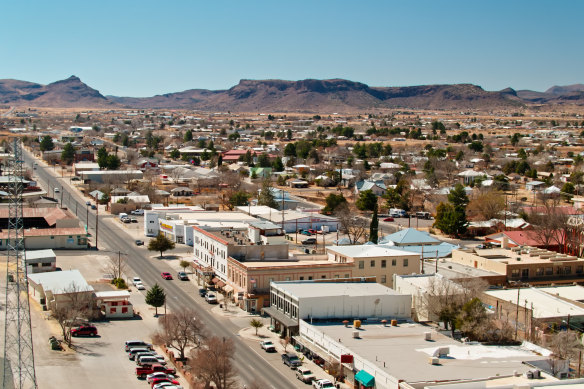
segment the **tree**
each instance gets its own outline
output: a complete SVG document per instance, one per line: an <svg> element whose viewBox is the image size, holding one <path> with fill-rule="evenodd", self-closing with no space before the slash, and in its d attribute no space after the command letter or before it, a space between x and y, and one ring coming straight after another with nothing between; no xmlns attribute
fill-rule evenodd
<svg viewBox="0 0 584 389"><path fill-rule="evenodd" d="M164 252L175 248L175 243L161 233L159 233L156 238L151 239L148 245L148 251L160 251L160 258L162 258Z"/></svg>
<svg viewBox="0 0 584 389"><path fill-rule="evenodd" d="M71 328L81 324L83 320L91 320L94 316L93 312L94 300L93 293L85 290L74 282L64 289L58 303L52 301L50 308L52 317L56 320L61 328L64 341L71 347Z"/></svg>
<svg viewBox="0 0 584 389"><path fill-rule="evenodd" d="M42 138L40 144L40 150L44 152L45 151L49 151L54 149L54 144L52 139L51 136L47 135Z"/></svg>
<svg viewBox="0 0 584 389"><path fill-rule="evenodd" d="M181 260L179 264L179 265L183 270L183 271L187 270L185 269L191 265L191 263L189 261L185 260Z"/></svg>
<svg viewBox="0 0 584 389"><path fill-rule="evenodd" d="M258 333L258 330L264 326L263 322L261 320L257 319L253 318L255 319L251 319L249 323L251 327L255 329L255 334L257 337Z"/></svg>
<svg viewBox="0 0 584 389"><path fill-rule="evenodd" d="M164 289L159 286L156 282L147 292L145 299L145 302L149 305L155 307L155 316L158 316L157 309L165 304L166 300L166 295Z"/></svg>
<svg viewBox="0 0 584 389"><path fill-rule="evenodd" d="M108 162L108 158L109 154L104 146L99 149L98 148L97 157L97 162L100 168L102 169L107 168Z"/></svg>
<svg viewBox="0 0 584 389"><path fill-rule="evenodd" d="M118 156L114 154L110 154L112 155L108 155L106 161L108 171L109 170L118 170L121 164L121 162Z"/></svg>
<svg viewBox="0 0 584 389"><path fill-rule="evenodd" d="M343 204L346 204L347 202L346 198L344 197L342 193L338 194L332 193L327 196L325 200L326 204L324 208L321 211L322 214L329 215L333 214L337 208L338 207Z"/></svg>
<svg viewBox="0 0 584 389"><path fill-rule="evenodd" d="M264 152L259 155L257 159L257 163L259 166L260 167L271 167L271 165L268 154Z"/></svg>
<svg viewBox="0 0 584 389"><path fill-rule="evenodd" d="M75 150L73 146L69 141L64 147L62 152L61 155L61 159L65 164L69 165L74 161L75 157Z"/></svg>
<svg viewBox="0 0 584 389"><path fill-rule="evenodd" d="M401 196L399 192L394 188L389 187L383 197L386 201L387 206L390 208L397 208L399 205L401 201Z"/></svg>
<svg viewBox="0 0 584 389"><path fill-rule="evenodd" d="M515 147L519 143L521 136L519 133L514 133L513 136L509 137L511 138L511 145Z"/></svg>
<svg viewBox="0 0 584 389"><path fill-rule="evenodd" d="M482 142L478 141L474 141L468 145L469 149L475 152L482 152L484 147Z"/></svg>
<svg viewBox="0 0 584 389"><path fill-rule="evenodd" d="M232 361L235 354L235 348L233 340L227 338L211 337L206 339L203 346L193 351L190 363L192 374L199 378L207 388L213 382L217 389L233 389L238 388L237 375Z"/></svg>
<svg viewBox="0 0 584 389"><path fill-rule="evenodd" d="M488 319L486 310L480 299L478 297L474 297L463 304L457 319L457 326L464 334L472 339L477 339L482 336L481 332L485 323Z"/></svg>
<svg viewBox="0 0 584 389"><path fill-rule="evenodd" d="M272 167L275 172L280 172L284 171L284 166L281 158L279 157L277 157L272 164Z"/></svg>
<svg viewBox="0 0 584 389"><path fill-rule="evenodd" d="M232 209L233 208L237 206L245 206L249 204L249 200L251 196L251 194L245 191L241 190L240 191L234 192L229 198L229 203Z"/></svg>
<svg viewBox="0 0 584 389"><path fill-rule="evenodd" d="M505 198L501 193L490 190L479 194L470 201L467 208L469 215L470 215L478 220L489 220L500 217L505 208Z"/></svg>
<svg viewBox="0 0 584 389"><path fill-rule="evenodd" d="M170 158L171 158L175 160L180 158L181 156L181 155L178 149L173 149L169 154Z"/></svg>
<svg viewBox="0 0 584 389"><path fill-rule="evenodd" d="M185 142L189 142L193 140L193 133L190 129L185 132L184 139Z"/></svg>
<svg viewBox="0 0 584 389"><path fill-rule="evenodd" d="M371 242L377 244L378 242L378 227L379 223L378 218L378 208L376 203L375 205L370 225L369 240Z"/></svg>
<svg viewBox="0 0 584 389"><path fill-rule="evenodd" d="M343 203L337 207L334 215L339 221L341 232L347 235L350 244L357 244L359 241L365 234L367 227L367 221L360 217L356 216L356 210L349 207L348 203Z"/></svg>
<svg viewBox="0 0 584 389"><path fill-rule="evenodd" d="M258 197L258 205L262 205L277 209L278 205L276 201L273 193L273 189L269 178L265 178L263 181L262 186L260 193Z"/></svg>
<svg viewBox="0 0 584 389"><path fill-rule="evenodd" d="M188 347L199 348L206 336L205 328L201 320L196 320L197 312L191 309L187 309L168 314L163 317L159 318L159 325L161 329L153 335L153 341L155 344L162 345L173 348L179 352L179 356L181 360L185 360L185 351Z"/></svg>
<svg viewBox="0 0 584 389"><path fill-rule="evenodd" d="M357 200L355 204L358 209L363 211L367 210L369 211L373 211L377 205L377 196L370 190L366 190L360 192Z"/></svg>

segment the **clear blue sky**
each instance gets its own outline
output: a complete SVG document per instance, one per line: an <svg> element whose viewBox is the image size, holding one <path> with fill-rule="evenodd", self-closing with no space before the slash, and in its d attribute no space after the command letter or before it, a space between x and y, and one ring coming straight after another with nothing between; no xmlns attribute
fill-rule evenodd
<svg viewBox="0 0 584 389"><path fill-rule="evenodd" d="M553 85L584 83L584 59L582 21L584 2L576 0L524 1L515 0L495 1L372 1L314 0L308 1L196 0L138 1L129 0L69 1L6 0L1 6L0 41L0 77L47 83L75 75L104 94L127 96L147 96L193 88L224 89L236 85L241 78L262 79L344 78L377 86L417 85L431 83L475 83L488 90L506 88L544 90Z"/></svg>

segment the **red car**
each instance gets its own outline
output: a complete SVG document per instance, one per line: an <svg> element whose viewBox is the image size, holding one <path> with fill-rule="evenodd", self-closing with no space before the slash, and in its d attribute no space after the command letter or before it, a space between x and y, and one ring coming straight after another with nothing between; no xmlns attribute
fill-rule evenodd
<svg viewBox="0 0 584 389"><path fill-rule="evenodd" d="M151 380L151 387L153 387L155 385L163 382L167 382L171 383L175 385L179 385L179 383L178 381L167 378L155 378Z"/></svg>
<svg viewBox="0 0 584 389"><path fill-rule="evenodd" d="M317 231L313 229L309 229L308 231L309 233L315 235L313 234L317 234Z"/></svg>
<svg viewBox="0 0 584 389"><path fill-rule="evenodd" d="M383 220L383 221L388 222L393 222L394 220L394 218L392 217L388 217L384 219Z"/></svg>
<svg viewBox="0 0 584 389"><path fill-rule="evenodd" d="M96 336L98 333L96 327L92 326L78 326L80 327L70 329L70 332L73 337L82 336Z"/></svg>
<svg viewBox="0 0 584 389"><path fill-rule="evenodd" d="M172 275L168 272L162 272L161 275L163 279L167 280L171 280L173 279Z"/></svg>

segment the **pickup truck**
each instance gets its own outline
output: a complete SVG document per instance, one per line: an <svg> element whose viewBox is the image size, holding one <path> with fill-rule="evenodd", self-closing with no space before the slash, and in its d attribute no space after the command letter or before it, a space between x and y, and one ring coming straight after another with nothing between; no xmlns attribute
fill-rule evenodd
<svg viewBox="0 0 584 389"><path fill-rule="evenodd" d="M176 375L176 370L173 368L168 368L164 366L158 364L154 364L152 365L148 365L140 366L136 368L136 374L137 378L142 379L146 379L147 375L151 374L155 372L163 372L167 374Z"/></svg>

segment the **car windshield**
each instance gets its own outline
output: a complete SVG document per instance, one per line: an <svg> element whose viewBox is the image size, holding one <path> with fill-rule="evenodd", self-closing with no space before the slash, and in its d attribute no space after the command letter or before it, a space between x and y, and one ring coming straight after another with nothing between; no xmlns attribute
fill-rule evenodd
<svg viewBox="0 0 584 389"><path fill-rule="evenodd" d="M290 355L292 356L289 356L290 361L294 361L298 360L298 357L294 355Z"/></svg>
<svg viewBox="0 0 584 389"><path fill-rule="evenodd" d="M265 340L264 345L272 345L274 344L270 341L266 341Z"/></svg>
<svg viewBox="0 0 584 389"><path fill-rule="evenodd" d="M306 375L310 375L313 373L309 370L305 370L301 372L303 373L301 374Z"/></svg>

